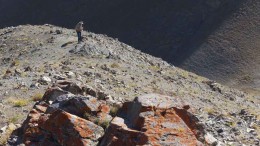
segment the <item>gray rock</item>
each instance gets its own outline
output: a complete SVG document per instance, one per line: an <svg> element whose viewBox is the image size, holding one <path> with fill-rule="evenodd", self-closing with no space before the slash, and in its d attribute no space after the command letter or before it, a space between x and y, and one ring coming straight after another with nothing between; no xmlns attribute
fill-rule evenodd
<svg viewBox="0 0 260 146"><path fill-rule="evenodd" d="M58 29L56 31L57 34L62 34L62 30Z"/></svg>
<svg viewBox="0 0 260 146"><path fill-rule="evenodd" d="M211 145L212 146L216 146L218 142L219 141L210 134L208 132L204 137L207 144Z"/></svg>
<svg viewBox="0 0 260 146"><path fill-rule="evenodd" d="M41 84L45 85L52 82L51 78L47 77L48 76L44 76L40 78L39 81Z"/></svg>
<svg viewBox="0 0 260 146"><path fill-rule="evenodd" d="M111 54L109 50L107 48L101 47L97 47L96 45L92 45L88 44L88 45L85 43L79 43L81 44L77 44L74 49L73 49L68 52L73 53L78 53L86 55L95 56L103 55L103 56L107 57Z"/></svg>
<svg viewBox="0 0 260 146"><path fill-rule="evenodd" d="M76 76L73 72L69 71L67 72L65 72L68 78L72 78Z"/></svg>
<svg viewBox="0 0 260 146"><path fill-rule="evenodd" d="M54 74L53 77L54 78L58 80L65 80L67 78L65 76L58 74Z"/></svg>
<svg viewBox="0 0 260 146"><path fill-rule="evenodd" d="M5 126L0 129L0 133L5 133L8 127L7 125Z"/></svg>

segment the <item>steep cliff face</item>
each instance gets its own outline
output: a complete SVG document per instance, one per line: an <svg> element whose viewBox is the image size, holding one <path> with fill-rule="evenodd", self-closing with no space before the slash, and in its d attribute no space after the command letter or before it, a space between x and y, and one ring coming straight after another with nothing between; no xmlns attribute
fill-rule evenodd
<svg viewBox="0 0 260 146"><path fill-rule="evenodd" d="M134 0L130 1L126 0L112 0L108 1L100 0L58 0L54 1L48 0L44 1L24 0L0 0L0 27L21 24L41 24L48 23L66 27L73 28L76 22L80 20L84 20L88 30L98 33L105 33L141 50L145 52L164 59L171 63L196 73L230 85L241 85L247 83L246 87L255 88L259 88L259 76L257 74L260 62L258 58L259 54L259 43L260 3L258 0L174 0L168 0L161 1L153 0L146 1Z"/></svg>

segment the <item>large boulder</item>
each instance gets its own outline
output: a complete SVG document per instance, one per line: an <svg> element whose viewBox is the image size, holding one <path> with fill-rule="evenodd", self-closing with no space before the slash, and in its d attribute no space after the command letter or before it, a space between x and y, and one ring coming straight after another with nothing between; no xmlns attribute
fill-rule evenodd
<svg viewBox="0 0 260 146"><path fill-rule="evenodd" d="M65 81L63 82L59 82L53 87L48 89L44 95L42 100L36 103L33 108L30 112L21 129L23 134L21 135L23 142L27 145L42 145L59 146L63 145L70 146L87 146L97 145L104 134L104 126L102 126L102 122L105 121L108 123L112 120L112 116L109 115L110 110L110 106L106 104L106 100L97 100L99 99L83 92L82 87L71 82ZM92 117L87 117L84 115L91 115Z"/></svg>
<svg viewBox="0 0 260 146"><path fill-rule="evenodd" d="M204 133L198 123L197 119L193 116L187 111L189 106L184 104L179 98L170 97L161 95L153 94L150 94L138 97L132 102L125 103L122 108L120 112L119 117L114 118L109 127L102 140L101 146L111 145L110 146L124 145L128 146L137 145L161 145L165 146L178 145L185 145L190 146L203 145L198 140Z"/></svg>

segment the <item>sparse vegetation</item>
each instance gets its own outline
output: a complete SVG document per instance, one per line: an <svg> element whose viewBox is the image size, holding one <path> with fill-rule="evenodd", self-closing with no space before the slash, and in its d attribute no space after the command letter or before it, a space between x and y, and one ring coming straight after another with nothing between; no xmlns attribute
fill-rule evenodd
<svg viewBox="0 0 260 146"><path fill-rule="evenodd" d="M86 112L83 114L83 118L87 120L89 120L92 116L90 113Z"/></svg>
<svg viewBox="0 0 260 146"><path fill-rule="evenodd" d="M37 93L31 97L32 101L38 101L42 99L43 95L44 94L39 93Z"/></svg>
<svg viewBox="0 0 260 146"><path fill-rule="evenodd" d="M240 80L240 81L244 83L248 83L252 81L253 81L252 75L251 77L249 74L245 74L247 75L243 75Z"/></svg>
<svg viewBox="0 0 260 146"><path fill-rule="evenodd" d="M8 101L8 103L10 103L15 107L23 107L28 105L29 104L29 100L25 99L20 99L10 98L6 101Z"/></svg>
<svg viewBox="0 0 260 146"><path fill-rule="evenodd" d="M111 121L105 120L103 121L99 124L101 127L105 129L109 127L110 122Z"/></svg>
<svg viewBox="0 0 260 146"><path fill-rule="evenodd" d="M111 66L111 68L119 68L121 66L117 63L113 63L109 66Z"/></svg>
<svg viewBox="0 0 260 146"><path fill-rule="evenodd" d="M11 63L11 67L15 66L19 66L20 65L20 61L19 60L15 60Z"/></svg>
<svg viewBox="0 0 260 146"><path fill-rule="evenodd" d="M160 69L160 67L158 66L152 65L154 66L149 66L149 69L153 71L159 71Z"/></svg>
<svg viewBox="0 0 260 146"><path fill-rule="evenodd" d="M208 108L204 108L204 111L208 113L209 114L214 114L215 112L214 108L206 107Z"/></svg>
<svg viewBox="0 0 260 146"><path fill-rule="evenodd" d="M7 142L13 131L14 130L8 129L7 129L4 135L3 133L0 137L0 146L2 146L6 145Z"/></svg>
<svg viewBox="0 0 260 146"><path fill-rule="evenodd" d="M28 105L29 101L24 99L19 99L21 100L14 101L14 106L17 107L22 107Z"/></svg>
<svg viewBox="0 0 260 146"><path fill-rule="evenodd" d="M110 106L110 115L114 117L116 116L119 109L120 108L116 106L112 106L111 108Z"/></svg>
<svg viewBox="0 0 260 146"><path fill-rule="evenodd" d="M97 119L93 122L96 124L100 126L105 129L109 127L110 121L106 120L103 120Z"/></svg>
<svg viewBox="0 0 260 146"><path fill-rule="evenodd" d="M8 123L17 123L19 119L19 117L18 116L15 116L11 117L8 121Z"/></svg>

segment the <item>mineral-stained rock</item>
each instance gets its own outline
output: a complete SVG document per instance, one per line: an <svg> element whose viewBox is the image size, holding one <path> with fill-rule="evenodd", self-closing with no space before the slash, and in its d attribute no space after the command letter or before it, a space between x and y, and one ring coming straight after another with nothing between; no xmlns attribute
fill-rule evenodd
<svg viewBox="0 0 260 146"><path fill-rule="evenodd" d="M26 145L43 145L47 144L56 145L78 146L95 145L98 143L98 139L103 136L104 132L103 128L91 122L74 115L73 115L61 110L57 110L50 114L42 114L39 110L37 115L35 110L33 116L29 116L30 120L27 120L28 124L24 132L24 141ZM36 124L31 124L34 122Z"/></svg>
<svg viewBox="0 0 260 146"><path fill-rule="evenodd" d="M129 102L125 102L121 108L117 106L115 107L120 108L118 112L114 112L115 104L110 104L109 98L103 98L95 97L91 94L100 92L90 87L84 86L82 87L67 81L57 82L56 87L48 89L41 101L37 102L29 114L22 127L22 137L25 145L72 146L90 146L94 145L107 146L121 146L150 145L155 146L159 145L166 146L190 146L203 145L198 141L204 133L203 129L197 124L198 120L190 113L188 112L189 106L183 102L178 98L154 94L150 94L138 97L133 101ZM111 117L111 112L114 113L115 118ZM102 92L102 96L109 96Z"/></svg>
<svg viewBox="0 0 260 146"><path fill-rule="evenodd" d="M76 91L71 89L70 82L63 83L61 84L65 86L54 87L47 90L43 97L41 101L37 102L33 108L30 112L26 120L23 124L22 129L23 135L22 135L24 143L27 145L40 145L59 146L63 145L68 146L86 146L97 145L100 139L104 134L104 129L101 122L94 123L94 118L90 120L86 119L83 119L85 112L95 117L95 120L100 121L106 121L108 124L113 118L109 115L110 109L108 105L107 106L105 101L100 101L96 98L90 95L85 96L81 95L74 95L68 91ZM82 93L81 91L76 93ZM101 124L100 126L96 124Z"/></svg>
<svg viewBox="0 0 260 146"><path fill-rule="evenodd" d="M51 112L47 110L51 106L44 102L39 102L41 103L36 104L29 114L27 119L23 125L23 130L24 134L23 137L25 145L47 145L45 144L52 145L82 146L91 145L97 145L99 139L103 136L104 132L103 128L89 121L67 112L58 108L54 109Z"/></svg>
<svg viewBox="0 0 260 146"><path fill-rule="evenodd" d="M91 122L76 116L68 113L61 110L58 110L54 112L55 113L45 115L40 117L39 123L39 127L51 133L57 137L57 141L62 145L73 145L77 146L96 145L98 141L99 138L103 136L104 132L103 128Z"/></svg>
<svg viewBox="0 0 260 146"><path fill-rule="evenodd" d="M138 97L132 102L125 103L118 117L114 118L110 126L105 134L100 146L104 146L108 145L112 146L123 145L129 146L136 145L162 145L166 146L177 145L186 145L190 146L203 145L197 140L198 134L195 129L200 127L196 127L196 121L190 116L186 110L187 107L180 99L172 97L165 96L154 94L150 94Z"/></svg>
<svg viewBox="0 0 260 146"><path fill-rule="evenodd" d="M148 136L143 132L129 128L128 127L126 124L126 122L123 118L117 117L115 117L111 122L110 126L103 139L100 145L103 146L108 146L106 145L113 146L128 146L143 145L147 144L148 140Z"/></svg>

